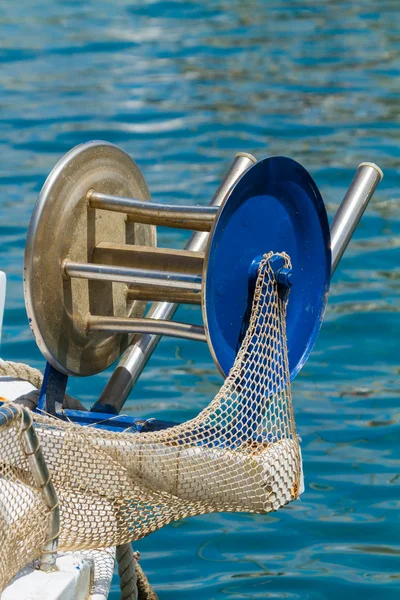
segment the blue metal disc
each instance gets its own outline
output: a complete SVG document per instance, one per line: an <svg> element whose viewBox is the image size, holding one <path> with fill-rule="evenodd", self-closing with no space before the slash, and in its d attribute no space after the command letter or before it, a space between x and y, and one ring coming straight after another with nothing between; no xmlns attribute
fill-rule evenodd
<svg viewBox="0 0 400 600"><path fill-rule="evenodd" d="M258 162L245 173L233 188L219 211L210 236L210 241L206 255L203 276L203 319L210 349L216 364L225 377L233 364L240 346L245 322L249 315L252 299L249 289L249 272L253 260L269 252L286 252L291 258L294 282L290 292L287 311L287 338L290 378L294 378L304 365L316 341L322 323L330 283L331 267L330 234L327 215L321 195L310 174L297 161L284 157L271 157Z"/></svg>

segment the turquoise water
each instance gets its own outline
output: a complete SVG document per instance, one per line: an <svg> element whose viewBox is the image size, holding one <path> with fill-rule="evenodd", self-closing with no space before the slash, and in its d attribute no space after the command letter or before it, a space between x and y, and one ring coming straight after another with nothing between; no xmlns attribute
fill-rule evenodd
<svg viewBox="0 0 400 600"><path fill-rule="evenodd" d="M399 296L400 197L399 186L400 148L400 14L397 0L345 2L329 0L245 1L75 1L3 0L0 5L0 122L1 134L0 193L0 267L7 272L9 284L2 357L45 366L32 338L25 315L21 278L25 234L34 202L48 172L62 154L76 144L95 138L121 144L140 164L155 200L208 204L235 151L251 151L259 158L273 154L287 154L304 164L318 183L332 217L360 161L376 161L386 174L334 278L324 327L310 360L292 387L298 431L302 437L306 487L302 500L271 516L215 515L195 518L168 526L137 544L143 565L161 600L212 600L256 598L393 600L400 597L400 405ZM181 421L192 417L212 398L221 382L205 345L163 340L126 406L127 412ZM90 405L105 386L108 373L90 379L70 381L69 390ZM183 246L186 234L162 229L159 245ZM196 308L181 309L177 318L199 320ZM118 598L118 582L115 578L111 598Z"/></svg>

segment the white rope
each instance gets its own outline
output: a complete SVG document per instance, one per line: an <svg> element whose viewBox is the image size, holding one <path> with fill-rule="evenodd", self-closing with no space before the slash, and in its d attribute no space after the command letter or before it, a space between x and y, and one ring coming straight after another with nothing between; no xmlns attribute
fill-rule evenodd
<svg viewBox="0 0 400 600"><path fill-rule="evenodd" d="M18 363L10 361L4 361L0 360L0 376L11 377L22 380L27 381L37 388L40 388L42 383L43 377L41 371L26 364L22 363Z"/></svg>

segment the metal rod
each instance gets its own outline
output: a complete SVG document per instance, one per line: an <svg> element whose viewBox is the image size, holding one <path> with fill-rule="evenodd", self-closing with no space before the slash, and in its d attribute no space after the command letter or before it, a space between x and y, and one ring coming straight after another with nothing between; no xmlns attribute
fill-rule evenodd
<svg viewBox="0 0 400 600"><path fill-rule="evenodd" d="M358 168L353 180L333 220L330 228L331 232L332 274L333 274L348 244L377 186L383 177L383 173L379 167L373 163L361 163Z"/></svg>
<svg viewBox="0 0 400 600"><path fill-rule="evenodd" d="M189 340L206 342L204 327L180 322L167 321L158 319L150 318L109 317L89 315L87 321L87 326L89 331L105 331L121 333L141 333L153 335L162 335L172 337L176 337Z"/></svg>
<svg viewBox="0 0 400 600"><path fill-rule="evenodd" d="M201 276L197 275L176 273L174 272L150 271L143 269L134 269L109 265L103 265L87 263L78 263L66 260L63 264L64 273L68 277L81 278L91 280L110 281L130 284L133 285L137 284L143 287L171 290L188 290L192 292L201 292Z"/></svg>
<svg viewBox="0 0 400 600"><path fill-rule="evenodd" d="M40 570L49 571L55 570L56 566L58 539L60 528L60 513L57 494L51 480L50 474L42 452L38 438L29 412L20 406L7 403L0 406L0 428L9 425L12 421L16 421L17 430L22 432L21 438L23 450L28 462L36 487L40 489L42 502L48 510L48 518L45 541L40 559ZM20 430L21 420L22 422L22 427Z"/></svg>
<svg viewBox="0 0 400 600"><path fill-rule="evenodd" d="M106 411L111 409L120 412L132 388L136 382L161 339L161 335L147 334L137 334L133 339L130 346L126 349L121 358L118 365L101 395L92 410ZM211 206L218 207L223 203L233 186L256 160L252 155L244 153L237 153L228 171L216 192L211 202ZM163 302L158 302L151 305L147 315L149 317L166 321L172 319L179 305L175 303ZM205 232L197 232L192 235L186 246L186 251L205 252L209 234Z"/></svg>
<svg viewBox="0 0 400 600"><path fill-rule="evenodd" d="M94 250L90 262L124 267L163 271L171 271L179 273L194 274L200 275L203 270L204 252L193 252L185 250L129 245L131 244L122 244L100 243Z"/></svg>
<svg viewBox="0 0 400 600"><path fill-rule="evenodd" d="M155 225L200 231L210 231L217 212L217 208L213 206L204 207L202 206L189 206L171 205L145 202L135 199L104 194L90 190L87 195L90 206L94 208L116 212L121 212L129 215L130 219L136 222Z"/></svg>
<svg viewBox="0 0 400 600"><path fill-rule="evenodd" d="M193 292L189 290L176 290L156 288L142 287L140 285L136 285L128 288L127 297L131 301L135 300L149 302L147 301L158 302L165 302L181 304L201 305L201 298L202 294L198 292Z"/></svg>
<svg viewBox="0 0 400 600"><path fill-rule="evenodd" d="M41 449L39 440L36 433L31 417L25 409L23 409L23 433L25 450L36 486L41 490L41 497L49 512L46 534L46 539L42 554L40 558L40 569L47 572L52 571L56 569L56 563L58 542L58 538L60 530L60 512L57 494L53 485L50 474Z"/></svg>
<svg viewBox="0 0 400 600"><path fill-rule="evenodd" d="M15 419L16 419L19 413L19 405L13 405L10 403L5 403L1 400L0 413L0 428L7 427Z"/></svg>

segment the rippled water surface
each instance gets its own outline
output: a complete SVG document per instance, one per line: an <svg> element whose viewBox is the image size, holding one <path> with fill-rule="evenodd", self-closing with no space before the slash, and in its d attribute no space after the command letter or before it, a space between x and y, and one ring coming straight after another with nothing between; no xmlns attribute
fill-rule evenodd
<svg viewBox="0 0 400 600"><path fill-rule="evenodd" d="M333 280L325 324L310 360L293 385L296 422L302 438L306 486L302 500L271 516L215 515L195 518L168 526L137 544L143 565L161 600L270 598L391 600L400 597L400 436L399 415L400 329L399 294L400 199L399 182L400 138L400 8L397 0L368 1L288 0L141 1L3 0L0 5L0 153L0 267L7 272L9 284L2 357L44 366L29 329L24 308L21 277L25 235L35 199L48 172L63 153L88 139L104 139L119 144L137 160L156 200L207 204L236 151L250 151L260 158L272 154L286 154L305 164L319 185L332 217L360 161L376 161L386 174ZM163 340L125 408L132 413L183 421L193 416L211 399L221 382L205 345ZM108 373L87 380L71 381L68 389L90 405L104 388ZM159 245L183 245L186 234L162 229ZM198 318L195 308L185 308L177 316L188 320ZM111 598L118 598L118 582L115 578Z"/></svg>

